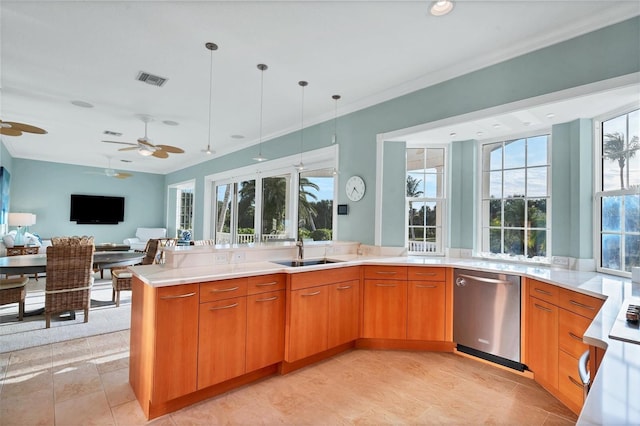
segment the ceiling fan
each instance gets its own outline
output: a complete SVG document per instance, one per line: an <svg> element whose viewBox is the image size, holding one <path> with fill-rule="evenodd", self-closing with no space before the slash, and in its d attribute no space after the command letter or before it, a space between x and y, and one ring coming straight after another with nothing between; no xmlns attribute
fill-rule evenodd
<svg viewBox="0 0 640 426"><path fill-rule="evenodd" d="M111 165L111 157L107 157L108 159L108 167L103 170L103 172L89 172L87 173L94 174L103 175L109 177L121 179L125 179L133 176L133 174L124 172L119 172L112 168Z"/></svg>
<svg viewBox="0 0 640 426"><path fill-rule="evenodd" d="M102 142L126 145L130 147L118 149L121 151L132 151L137 150L140 155L147 156L152 156L165 159L169 157L168 153L184 153L183 149L174 146L166 145L154 145L147 136L147 123L152 120L149 117L143 116L142 120L145 124L145 133L144 137L137 139L136 143L103 140Z"/></svg>
<svg viewBox="0 0 640 426"><path fill-rule="evenodd" d="M24 132L28 133L41 134L45 134L48 132L46 130L24 123L4 121L0 120L0 134L10 136L20 136Z"/></svg>

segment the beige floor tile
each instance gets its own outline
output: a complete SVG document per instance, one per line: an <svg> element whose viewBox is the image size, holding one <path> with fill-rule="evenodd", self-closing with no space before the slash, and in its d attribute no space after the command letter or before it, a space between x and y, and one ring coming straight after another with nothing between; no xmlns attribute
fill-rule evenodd
<svg viewBox="0 0 640 426"><path fill-rule="evenodd" d="M7 372L3 381L2 392L0 395L0 399L4 400L28 396L36 392L44 391L53 395L53 388L52 373L51 369L30 369L24 372L22 368L16 368L12 366Z"/></svg>
<svg viewBox="0 0 640 426"><path fill-rule="evenodd" d="M171 415L167 415L148 421L147 421L141 408L137 401L131 401L120 405L116 406L111 409L116 425L125 426L135 426L139 425L156 426L175 426L175 424L171 418Z"/></svg>
<svg viewBox="0 0 640 426"><path fill-rule="evenodd" d="M537 388L520 385L517 386L514 398L520 400L527 401L528 407L541 409L549 413L557 415L565 418L578 420L576 415L558 400L542 388L538 386Z"/></svg>
<svg viewBox="0 0 640 426"><path fill-rule="evenodd" d="M102 385L110 405L112 407L131 401L135 400L135 395L129 383L129 374L128 369L121 369L105 373L100 375L102 381Z"/></svg>
<svg viewBox="0 0 640 426"><path fill-rule="evenodd" d="M66 368L61 367L54 371L53 376L54 392L56 404L71 399L76 398L82 395L93 393L98 391L103 392L100 376L95 365L91 364L85 364L83 365L74 365Z"/></svg>
<svg viewBox="0 0 640 426"><path fill-rule="evenodd" d="M0 399L0 424L5 426L46 425L50 425L54 424L54 412L53 393L51 389L38 390L36 389L29 393L13 397Z"/></svg>
<svg viewBox="0 0 640 426"><path fill-rule="evenodd" d="M543 424L543 425L548 426L571 426L575 425L577 419L574 416L573 420L553 414L549 414Z"/></svg>
<svg viewBox="0 0 640 426"><path fill-rule="evenodd" d="M104 392L100 389L99 391L88 393L84 393L80 396L66 400L62 402L56 402L55 407L55 426L62 426L89 425L116 425Z"/></svg>

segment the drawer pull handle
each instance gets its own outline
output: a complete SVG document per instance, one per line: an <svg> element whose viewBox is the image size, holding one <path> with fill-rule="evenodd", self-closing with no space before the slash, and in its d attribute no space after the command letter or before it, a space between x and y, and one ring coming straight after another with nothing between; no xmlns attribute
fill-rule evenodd
<svg viewBox="0 0 640 426"><path fill-rule="evenodd" d="M437 288L437 286L435 285L416 285L417 288Z"/></svg>
<svg viewBox="0 0 640 426"><path fill-rule="evenodd" d="M541 289L539 288L535 288L534 291L550 296L552 296L552 293Z"/></svg>
<svg viewBox="0 0 640 426"><path fill-rule="evenodd" d="M235 287L223 289L215 289L211 290L211 293L227 292L234 291L239 289L239 286L237 286Z"/></svg>
<svg viewBox="0 0 640 426"><path fill-rule="evenodd" d="M569 336L575 340L580 341L578 342L583 342L583 339L580 337L571 332L568 332Z"/></svg>
<svg viewBox="0 0 640 426"><path fill-rule="evenodd" d="M595 308L591 306L580 303L573 300L568 301L573 305L586 309L593 310L595 310Z"/></svg>
<svg viewBox="0 0 640 426"><path fill-rule="evenodd" d="M210 311L226 309L233 308L239 305L237 304L239 303L232 303L234 304L224 306L216 307L212 307L211 306Z"/></svg>
<svg viewBox="0 0 640 426"><path fill-rule="evenodd" d="M302 294L303 297L312 296L314 296L320 294L320 290L317 291L312 293Z"/></svg>
<svg viewBox="0 0 640 426"><path fill-rule="evenodd" d="M542 306L538 304L534 304L535 307L542 310L549 312L552 312L552 310L543 306Z"/></svg>
<svg viewBox="0 0 640 426"><path fill-rule="evenodd" d="M375 285L378 287L396 287L396 284L383 284L379 283Z"/></svg>
<svg viewBox="0 0 640 426"><path fill-rule="evenodd" d="M162 300L167 300L183 298L194 296L197 293L193 292L191 293L189 293L180 295L170 296L165 296L159 298Z"/></svg>
<svg viewBox="0 0 640 426"><path fill-rule="evenodd" d="M583 384L579 382L571 376L567 376L571 382L582 389L583 388Z"/></svg>
<svg viewBox="0 0 640 426"><path fill-rule="evenodd" d="M264 283L260 283L256 284L256 287L260 287L267 286L276 285L277 283L277 281L273 281L273 282Z"/></svg>
<svg viewBox="0 0 640 426"><path fill-rule="evenodd" d="M274 296L272 297L261 299L256 299L256 302L264 302L276 300L278 299L278 296Z"/></svg>
<svg viewBox="0 0 640 426"><path fill-rule="evenodd" d="M438 274L436 273L428 273L419 272L415 273L415 275L422 276L435 276Z"/></svg>
<svg viewBox="0 0 640 426"><path fill-rule="evenodd" d="M385 275L394 275L398 273L395 271L378 271L375 273Z"/></svg>
<svg viewBox="0 0 640 426"><path fill-rule="evenodd" d="M347 286L339 286L338 285L337 290L346 290L351 288L353 286L349 285Z"/></svg>

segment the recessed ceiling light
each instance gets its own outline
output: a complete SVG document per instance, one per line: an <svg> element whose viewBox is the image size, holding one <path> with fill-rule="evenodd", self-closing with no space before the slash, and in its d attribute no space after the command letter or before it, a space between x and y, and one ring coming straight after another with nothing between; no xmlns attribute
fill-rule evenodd
<svg viewBox="0 0 640 426"><path fill-rule="evenodd" d="M178 122L170 120L165 120L162 122L166 125L173 126L178 126L179 124Z"/></svg>
<svg viewBox="0 0 640 426"><path fill-rule="evenodd" d="M451 132L449 135L452 137L456 136L458 134L455 132Z"/></svg>
<svg viewBox="0 0 640 426"><path fill-rule="evenodd" d="M453 3L449 0L439 0L433 2L430 8L430 13L435 16L443 16L451 12L453 8Z"/></svg>
<svg viewBox="0 0 640 426"><path fill-rule="evenodd" d="M479 131L475 134L478 136L483 136L484 134L484 132L483 131Z"/></svg>
<svg viewBox="0 0 640 426"><path fill-rule="evenodd" d="M86 108L92 108L95 106L85 101L73 100L75 101L71 101L72 104L79 107Z"/></svg>
<svg viewBox="0 0 640 426"><path fill-rule="evenodd" d="M551 119L555 117L555 114L553 113L550 113L546 114L546 117L549 119Z"/></svg>
<svg viewBox="0 0 640 426"><path fill-rule="evenodd" d="M501 126L502 125L498 123L494 123L496 124L493 124L493 128L496 129L500 128Z"/></svg>
<svg viewBox="0 0 640 426"><path fill-rule="evenodd" d="M523 125L526 126L530 126L532 123L528 121L524 122L523 121Z"/></svg>
<svg viewBox="0 0 640 426"><path fill-rule="evenodd" d="M235 139L244 139L245 137L244 135L236 134L230 136L232 137L230 138Z"/></svg>

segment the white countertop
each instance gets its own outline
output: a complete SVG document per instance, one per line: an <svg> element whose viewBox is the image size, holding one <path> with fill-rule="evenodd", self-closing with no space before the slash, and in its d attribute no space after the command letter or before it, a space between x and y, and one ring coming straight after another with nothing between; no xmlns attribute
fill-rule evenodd
<svg viewBox="0 0 640 426"><path fill-rule="evenodd" d="M407 266L440 266L507 273L529 277L604 299L605 303L584 335L585 343L607 349L603 361L592 385L591 390L578 420L578 424L640 424L640 345L608 338L625 298L640 297L640 284L631 283L631 279L597 273L555 269L547 267L487 260L413 256L386 257L348 255L327 256L339 263L299 267L287 267L268 261L264 261L179 268L171 268L160 265L136 266L128 268L144 282L155 287L277 273L295 273L349 266L372 264L381 264Z"/></svg>

